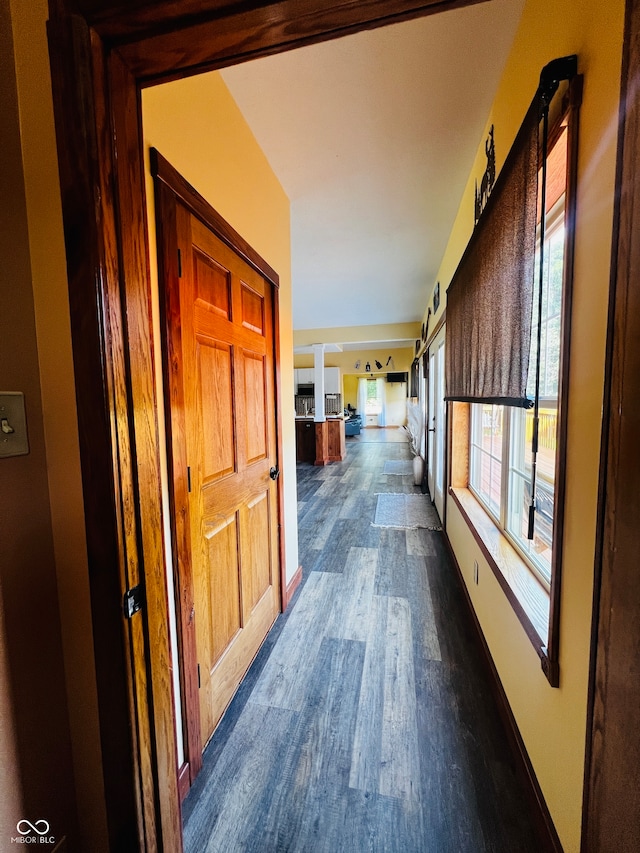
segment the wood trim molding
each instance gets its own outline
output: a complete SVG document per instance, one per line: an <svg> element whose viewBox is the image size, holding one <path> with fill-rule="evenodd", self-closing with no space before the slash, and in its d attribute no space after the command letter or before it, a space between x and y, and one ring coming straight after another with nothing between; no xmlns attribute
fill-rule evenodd
<svg viewBox="0 0 640 853"><path fill-rule="evenodd" d="M193 26L208 20L217 20L246 12L248 6L240 0L157 0L131 0L125 5L119 0L50 0L51 14L80 14L107 41L115 45L132 42L148 41L161 32L182 30L189 23ZM350 25L362 28L364 23L369 28L387 23L470 5L484 0L376 0L367 0L367 4L356 4L343 0L328 2L324 0L303 0L294 4L279 0L267 5L272 8L260 9L255 24L261 23L261 30L286 30L285 22L294 20L296 16L308 19L298 28L309 38Z"/></svg>
<svg viewBox="0 0 640 853"><path fill-rule="evenodd" d="M283 602L283 613L289 605L302 581L302 577L303 571L302 566L298 566L297 570L288 585L283 585L285 592Z"/></svg>
<svg viewBox="0 0 640 853"><path fill-rule="evenodd" d="M178 783L180 802L183 802L189 791L191 782L190 781L191 776L189 763L185 762L181 767L178 774Z"/></svg>
<svg viewBox="0 0 640 853"><path fill-rule="evenodd" d="M283 419L283 405L281 365L280 308L280 293L278 288L274 286L273 291L273 320L275 365L274 387L276 398L276 451L277 465L280 471L277 483L277 491L279 522L278 529L278 543L280 566L280 609L283 613L288 605L286 582L287 566L286 544L284 533L285 505L284 493L286 478L284 459ZM294 432L294 442L297 440Z"/></svg>
<svg viewBox="0 0 640 853"><path fill-rule="evenodd" d="M563 853L563 849L516 721L474 609L459 565L448 537L444 532L444 538L462 590L477 636L477 641L487 668L494 696L516 763L518 772L525 783L535 820L544 845L542 853Z"/></svg>
<svg viewBox="0 0 640 853"><path fill-rule="evenodd" d="M268 55L338 37L439 12L465 7L486 0L367 0L362 4L350 0L285 0L249 5L241 0L188 0L178 3L172 0L130 4L132 8L125 8L120 0L111 0L97 4L91 0L66 0L69 14L81 14L110 46L117 48L129 68L141 82L160 82L230 65L248 58Z"/></svg>
<svg viewBox="0 0 640 853"><path fill-rule="evenodd" d="M130 387L124 354L128 345L125 315L120 288L119 236L113 198L114 176L110 121L106 106L108 81L106 62L102 47L81 19L51 20L48 26L65 238L85 517L107 821L111 850L143 848L158 835L154 802L157 779L154 766L152 725L149 712L152 701L147 685L148 635L146 608L130 620L123 619L122 598L125 591L140 581L138 541L139 523L131 446L132 433Z"/></svg>
<svg viewBox="0 0 640 853"><path fill-rule="evenodd" d="M193 614L195 608L193 575L190 557L191 552L188 473L185 436L186 428L183 386L174 368L182 359L182 327L180 321L180 307L178 278L177 203L176 196L168 186L157 182L155 196L158 257L158 273L163 376L165 399L165 425L167 440L167 470L169 485L169 504L176 614L179 663L180 693L183 709L183 743L189 783L193 783L202 766L202 750L200 722L199 687L197 673L196 629Z"/></svg>
<svg viewBox="0 0 640 853"><path fill-rule="evenodd" d="M417 357L421 357L424 351L428 350L436 337L446 322L446 307L445 307L440 317L433 330L429 335L424 347L421 348Z"/></svg>
<svg viewBox="0 0 640 853"><path fill-rule="evenodd" d="M603 853L640 849L640 737L640 682L636 676L640 650L640 576L637 565L638 542L637 529L640 512L640 466L638 462L638 436L640 429L640 285L637 273L640 263L640 106L637 95L637 81L640 74L640 0L627 0L624 36L609 307L598 508L590 674L581 853Z"/></svg>
<svg viewBox="0 0 640 853"><path fill-rule="evenodd" d="M160 833L162 839L179 851L182 845L173 690L170 676L172 665L170 642L165 548L161 522L163 515L160 481L160 447L157 418L148 249L140 93L130 72L117 53L111 52L106 65L112 131L114 138L115 207L119 224L117 247L121 264L119 281L109 283L123 294L124 352L117 356L122 362L129 395L130 422L128 434L122 436L122 449L131 459L131 470L125 481L133 483L134 495L132 507L138 523L135 558L140 580L144 583L146 634L144 650L140 650L135 676L149 691L150 705L141 709L148 714L152 731L144 796L149 797L153 786L157 812L148 805L147 812L154 815L153 839ZM146 665L142 668L143 653Z"/></svg>
<svg viewBox="0 0 640 853"><path fill-rule="evenodd" d="M560 365L560 377L558 399L558 430L555 469L555 494L554 501L556 508L553 521L552 574L550 594L548 639L543 664L546 660L551 683L559 680L559 666L561 595L566 485L566 468L569 404L569 380L573 292L575 230L576 224L579 129L579 114L582 101L583 75L577 75L571 82L568 89L566 106L560 118L567 121L567 160L565 214L565 236L563 278L563 292Z"/></svg>

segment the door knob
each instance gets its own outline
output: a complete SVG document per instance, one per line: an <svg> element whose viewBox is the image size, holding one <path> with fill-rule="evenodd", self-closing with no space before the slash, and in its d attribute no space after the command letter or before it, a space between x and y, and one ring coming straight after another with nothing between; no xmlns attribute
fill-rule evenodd
<svg viewBox="0 0 640 853"><path fill-rule="evenodd" d="M280 472L278 466L273 466L275 467L271 467L269 474L270 478L275 481L278 477Z"/></svg>

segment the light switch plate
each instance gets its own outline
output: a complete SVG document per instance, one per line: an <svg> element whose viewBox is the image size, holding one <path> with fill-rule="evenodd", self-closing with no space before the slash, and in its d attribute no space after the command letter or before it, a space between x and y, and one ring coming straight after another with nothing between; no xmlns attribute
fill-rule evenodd
<svg viewBox="0 0 640 853"><path fill-rule="evenodd" d="M23 392L0 392L0 458L24 455L29 454L24 396Z"/></svg>

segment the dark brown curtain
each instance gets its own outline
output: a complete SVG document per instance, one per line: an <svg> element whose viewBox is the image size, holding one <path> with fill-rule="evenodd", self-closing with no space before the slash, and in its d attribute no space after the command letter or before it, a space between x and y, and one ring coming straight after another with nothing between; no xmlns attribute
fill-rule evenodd
<svg viewBox="0 0 640 853"><path fill-rule="evenodd" d="M526 397L526 384L530 354L535 250L538 146L538 101L536 97L525 118L447 292L446 399L469 402L485 402L527 407L532 404Z"/></svg>

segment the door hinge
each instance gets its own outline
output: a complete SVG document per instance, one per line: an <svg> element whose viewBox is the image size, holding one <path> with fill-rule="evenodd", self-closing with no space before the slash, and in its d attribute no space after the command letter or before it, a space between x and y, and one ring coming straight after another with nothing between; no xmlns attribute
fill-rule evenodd
<svg viewBox="0 0 640 853"><path fill-rule="evenodd" d="M197 664L198 683L198 687L200 690L201 684L201 679L200 668L200 664Z"/></svg>
<svg viewBox="0 0 640 853"><path fill-rule="evenodd" d="M178 259L177 257L178 263L178 277L181 278L182 276L182 260L181 251L179 248L177 251Z"/></svg>
<svg viewBox="0 0 640 853"><path fill-rule="evenodd" d="M188 492L191 493L192 486L191 485L191 469L189 465L187 468L187 478Z"/></svg>
<svg viewBox="0 0 640 853"><path fill-rule="evenodd" d="M134 614L141 610L143 603L143 592L142 585L138 584L125 592L123 599L124 618L131 619Z"/></svg>

